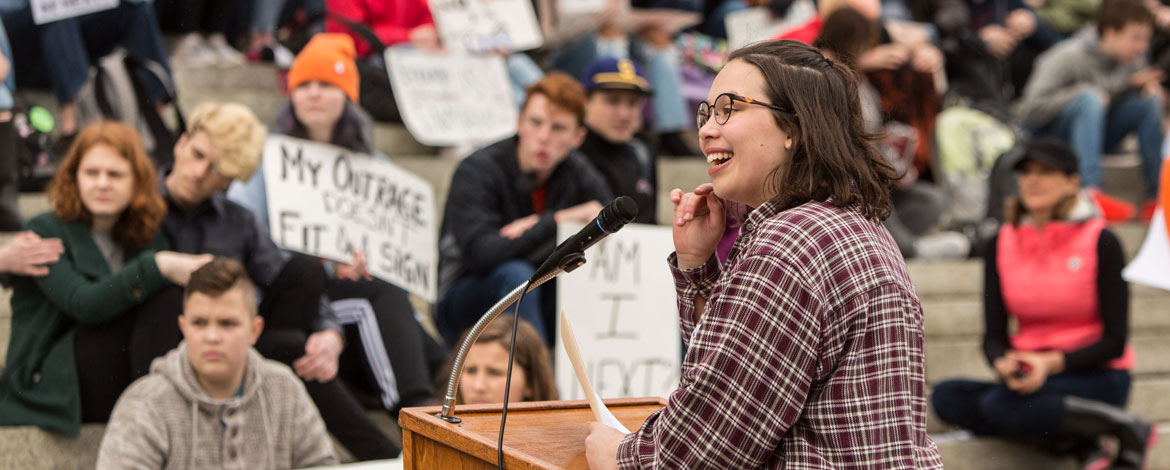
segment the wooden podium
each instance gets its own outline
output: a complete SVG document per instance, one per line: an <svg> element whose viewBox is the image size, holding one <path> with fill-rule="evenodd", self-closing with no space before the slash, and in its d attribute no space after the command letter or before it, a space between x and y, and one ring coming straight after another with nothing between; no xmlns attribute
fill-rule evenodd
<svg viewBox="0 0 1170 470"><path fill-rule="evenodd" d="M501 413L501 404L487 405L460 405L455 408L455 415L463 420L460 424L451 424L437 417L442 407L436 406L403 409L398 420L402 429L403 461L405 470L463 470L496 469L497 453L496 449ZM507 470L545 470L562 469L587 470L584 441L588 433L587 423L595 420L586 400L513 403L509 407L504 443L504 463ZM651 413L665 406L664 398L630 398L605 400L612 414L629 429L636 430Z"/></svg>

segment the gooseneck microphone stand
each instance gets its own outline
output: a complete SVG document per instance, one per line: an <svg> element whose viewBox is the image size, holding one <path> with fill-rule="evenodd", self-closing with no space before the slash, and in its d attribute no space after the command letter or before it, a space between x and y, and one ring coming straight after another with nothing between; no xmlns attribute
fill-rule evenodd
<svg viewBox="0 0 1170 470"><path fill-rule="evenodd" d="M457 391L464 368L466 357L470 349L476 342L484 329L525 292L531 291L562 273L571 271L584 264L586 260L580 254L575 257L567 257L564 261L568 263L533 281L528 281L518 286L493 306L479 319L458 349L450 375L441 411L440 418L450 423L456 424L461 422L460 418L454 416L454 408L457 395Z"/></svg>
<svg viewBox="0 0 1170 470"><path fill-rule="evenodd" d="M564 272L570 272L585 264L584 250L590 247L606 236L619 230L637 216L638 208L634 201L628 196L620 196L601 210L593 222L555 248L549 258L536 270L534 277L517 287L493 306L480 318L460 345L451 371L444 399L440 418L450 423L460 423L461 419L453 415L455 401L467 354L472 346L476 343L483 330L507 308L528 292L543 284ZM513 328L513 342L515 333Z"/></svg>

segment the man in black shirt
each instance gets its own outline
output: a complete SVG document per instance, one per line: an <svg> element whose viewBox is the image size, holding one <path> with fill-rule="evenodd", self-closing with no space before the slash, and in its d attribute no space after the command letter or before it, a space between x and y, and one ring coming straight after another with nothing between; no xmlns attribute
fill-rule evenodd
<svg viewBox="0 0 1170 470"><path fill-rule="evenodd" d="M528 94L519 116L517 134L481 149L466 158L455 171L445 209L440 241L439 301L436 310L436 326L449 347L454 347L456 339L496 302L532 276L536 267L550 254L555 244L557 223L568 221L590 222L611 198L596 170L575 150L584 138L584 91L574 78L563 73L551 73L527 89ZM550 347L553 343L555 303L551 283L525 294L517 316L531 322Z"/></svg>
<svg viewBox="0 0 1170 470"><path fill-rule="evenodd" d="M587 67L582 79L587 92L585 123L588 131L584 142L579 149L604 178L611 193L615 196L625 195L634 199L640 209L635 222L653 224L656 220L656 157L645 142L636 134L642 126L641 116L647 98L652 92L642 71L629 59L599 58Z"/></svg>

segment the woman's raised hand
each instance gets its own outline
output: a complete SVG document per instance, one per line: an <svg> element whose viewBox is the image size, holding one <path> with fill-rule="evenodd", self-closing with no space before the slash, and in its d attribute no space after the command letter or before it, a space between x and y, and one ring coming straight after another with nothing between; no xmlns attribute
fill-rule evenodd
<svg viewBox="0 0 1170 470"><path fill-rule="evenodd" d="M678 267L682 269L692 269L703 265L714 253L725 229L725 210L723 201L713 193L713 184L708 183L699 186L693 192L685 193L680 189L676 188L671 191L670 198L674 205L673 236L677 257Z"/></svg>
<svg viewBox="0 0 1170 470"><path fill-rule="evenodd" d="M182 286L186 286L192 272L207 263L213 260L214 256L210 254L191 255L172 251L160 251L155 254L155 260L159 270L164 277L173 283Z"/></svg>

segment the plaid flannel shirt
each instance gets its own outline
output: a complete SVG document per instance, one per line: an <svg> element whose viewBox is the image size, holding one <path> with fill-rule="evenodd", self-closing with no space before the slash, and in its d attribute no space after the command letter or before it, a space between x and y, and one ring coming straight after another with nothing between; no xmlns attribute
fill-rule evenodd
<svg viewBox="0 0 1170 470"><path fill-rule="evenodd" d="M683 337L689 341L678 388L669 396L667 406L649 416L640 429L624 438L617 453L621 469L754 469L943 468L939 453L926 431L922 310L901 257L888 232L853 211L836 208L827 203L811 202L781 213L770 202L751 212L723 270L713 256L704 266L688 271L679 270L674 253L669 260L675 278ZM693 319L695 295L706 298L704 313L696 325Z"/></svg>

